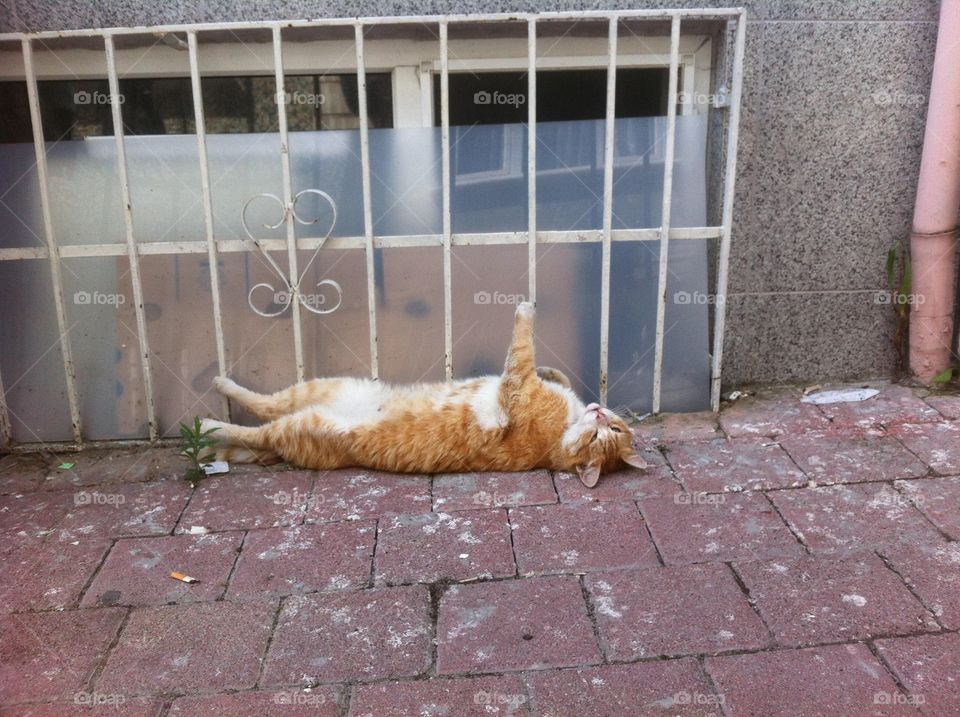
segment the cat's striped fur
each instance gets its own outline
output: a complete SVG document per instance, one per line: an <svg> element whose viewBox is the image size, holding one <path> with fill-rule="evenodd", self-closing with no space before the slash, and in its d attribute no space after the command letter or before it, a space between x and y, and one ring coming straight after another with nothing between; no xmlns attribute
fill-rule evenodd
<svg viewBox="0 0 960 717"><path fill-rule="evenodd" d="M503 375L448 382L397 386L377 381L351 378L314 379L268 396L252 392L223 377L215 380L219 391L267 423L257 427L245 427L207 419L204 428L217 427L218 458L239 462L269 463L282 459L299 466L318 469L357 467L412 473L519 471L535 469L576 470L586 485L595 486L600 474L626 465L647 466L632 446L632 433L620 417L596 404L584 405L570 388L565 376L559 370L535 367L533 337L534 307L527 302L517 307L512 341Z"/></svg>

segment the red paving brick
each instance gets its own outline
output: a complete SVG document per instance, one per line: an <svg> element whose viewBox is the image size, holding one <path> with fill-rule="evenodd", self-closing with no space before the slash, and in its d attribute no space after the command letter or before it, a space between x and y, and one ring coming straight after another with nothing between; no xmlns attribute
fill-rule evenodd
<svg viewBox="0 0 960 717"><path fill-rule="evenodd" d="M199 484L180 520L177 532L188 532L192 526L205 527L212 531L275 527L281 527L301 523L304 516L314 474L305 472L254 473L247 475L226 476L207 479Z"/></svg>
<svg viewBox="0 0 960 717"><path fill-rule="evenodd" d="M682 488L673 477L673 473L660 451L650 449L643 452L644 458L649 465L647 469L625 469L603 475L595 488L586 488L575 474L562 472L555 473L554 482L561 502L620 501L631 501L651 496L671 495L682 492Z"/></svg>
<svg viewBox="0 0 960 717"><path fill-rule="evenodd" d="M68 702L34 704L5 708L2 714L6 717L91 717L97 715L113 717L157 717L162 713L163 699L139 698L127 698L122 695L114 695L89 692L77 692L73 698L86 704L78 704L72 700Z"/></svg>
<svg viewBox="0 0 960 717"><path fill-rule="evenodd" d="M799 393L762 394L739 400L724 408L719 418L720 426L729 437L761 436L776 437L785 435L802 434L810 431L823 430L829 428L829 421L814 405L799 403Z"/></svg>
<svg viewBox="0 0 960 717"><path fill-rule="evenodd" d="M944 417L951 420L960 419L960 395L932 395L925 398L925 402L936 410Z"/></svg>
<svg viewBox="0 0 960 717"><path fill-rule="evenodd" d="M32 455L9 455L0 457L0 494L15 493L36 490L48 470L46 462L38 456Z"/></svg>
<svg viewBox="0 0 960 717"><path fill-rule="evenodd" d="M110 548L111 540L97 539L69 542L58 542L53 537L39 538L8 536L3 541L0 550L0 611L61 609L77 605L84 588Z"/></svg>
<svg viewBox="0 0 960 717"><path fill-rule="evenodd" d="M894 681L865 645L854 644L708 658L705 664L715 683L725 697L724 708L728 717L821 717L914 716L918 714L910 705L895 703L907 697L898 690ZM882 704L887 697L894 704Z"/></svg>
<svg viewBox="0 0 960 717"><path fill-rule="evenodd" d="M554 506L519 508L509 511L519 572L524 575L554 573L582 573L591 571L631 567L647 567L659 565L655 550L634 503L599 502L566 504Z"/></svg>
<svg viewBox="0 0 960 717"><path fill-rule="evenodd" d="M934 478L910 481L901 481L896 484L898 489L910 498L911 502L922 512L942 531L954 540L960 540L960 476L950 478Z"/></svg>
<svg viewBox="0 0 960 717"><path fill-rule="evenodd" d="M172 717L206 717L212 715L219 717L319 717L338 717L338 691L333 688L321 686L304 690L298 689L245 692L217 695L180 697L174 700L168 715Z"/></svg>
<svg viewBox="0 0 960 717"><path fill-rule="evenodd" d="M946 717L960 715L960 633L881 640L876 643L881 656L893 670L909 693L911 703L917 705L927 716Z"/></svg>
<svg viewBox="0 0 960 717"><path fill-rule="evenodd" d="M307 518L308 522L317 521L355 520L393 514L411 515L431 512L431 482L429 477L422 476L395 475L374 471L327 471L317 474L313 498L313 505Z"/></svg>
<svg viewBox="0 0 960 717"><path fill-rule="evenodd" d="M374 548L376 525L374 521L357 521L252 531L248 534L230 582L228 600L261 600L265 598L316 591L355 589L364 587L368 584Z"/></svg>
<svg viewBox="0 0 960 717"><path fill-rule="evenodd" d="M165 481L83 489L74 492L72 508L57 525L57 536L62 542L91 537L113 537L170 534L191 494L190 486L184 482Z"/></svg>
<svg viewBox="0 0 960 717"><path fill-rule="evenodd" d="M443 580L462 580L513 576L516 571L511 544L510 527L505 510L472 510L454 513L434 513L409 516L393 516L380 519L374 574L376 584L428 583Z"/></svg>
<svg viewBox="0 0 960 717"><path fill-rule="evenodd" d="M0 497L0 533L15 533L31 537L41 537L61 520L73 506L73 492L56 492L47 494L29 493L21 493Z"/></svg>
<svg viewBox="0 0 960 717"><path fill-rule="evenodd" d="M698 493L666 498L654 498L641 501L640 507L664 562L670 564L778 557L797 557L805 552L768 500L761 494L708 494Z"/></svg>
<svg viewBox="0 0 960 717"><path fill-rule="evenodd" d="M181 478L187 466L186 460L178 455L175 448L156 448L131 451L94 451L75 454L61 454L40 482L40 488L44 490L72 489L97 485L108 485L174 478ZM64 470L57 467L63 463L74 463L72 467Z"/></svg>
<svg viewBox="0 0 960 717"><path fill-rule="evenodd" d="M856 435L828 433L811 433L785 438L781 444L805 473L818 484L857 483L855 482L890 480L923 476L928 472L927 467L892 437L877 435Z"/></svg>
<svg viewBox="0 0 960 717"><path fill-rule="evenodd" d="M152 694L199 690L248 689L255 685L276 609L275 603L243 604L217 602L186 605L140 608L133 611L96 685L98 691L131 694Z"/></svg>
<svg viewBox="0 0 960 717"><path fill-rule="evenodd" d="M359 685L354 687L348 717L413 717L417 716L484 717L488 715L527 715L527 695L523 684L517 676L440 679L384 683L373 685Z"/></svg>
<svg viewBox="0 0 960 717"><path fill-rule="evenodd" d="M797 534L814 553L847 554L866 551L879 547L908 543L940 543L943 537L910 503L908 498L886 484L879 484L841 485L820 488L770 492L769 497Z"/></svg>
<svg viewBox="0 0 960 717"><path fill-rule="evenodd" d="M599 662L600 657L578 579L572 576L531 578L469 585L455 585L445 592L440 601L437 635L438 642L437 673L443 674L511 671L581 665Z"/></svg>
<svg viewBox="0 0 960 717"><path fill-rule="evenodd" d="M557 503L557 498L550 475L547 471L532 471L523 473L502 473L438 475L433 478L433 509L437 512Z"/></svg>
<svg viewBox="0 0 960 717"><path fill-rule="evenodd" d="M216 600L222 595L243 540L242 533L230 533L193 536L180 535L151 538L118 539L80 604L85 607L116 605L160 605L170 603L186 603ZM182 572L197 579L198 583L188 584L169 577L172 571Z"/></svg>
<svg viewBox="0 0 960 717"><path fill-rule="evenodd" d="M942 475L960 474L960 422L945 421L934 424L904 424L893 427L889 432L901 440L903 444L936 472Z"/></svg>
<svg viewBox="0 0 960 717"><path fill-rule="evenodd" d="M30 701L73 699L75 693L84 689L107 650L115 635L125 613L121 608L99 610L13 614L0 617L0 704Z"/></svg>
<svg viewBox="0 0 960 717"><path fill-rule="evenodd" d="M431 652L430 599L426 587L409 586L344 593L329 593L289 597L284 602L266 661L263 684L271 685L410 677L423 673L430 664Z"/></svg>
<svg viewBox="0 0 960 717"><path fill-rule="evenodd" d="M886 567L876 555L864 554L856 558L830 559L810 556L794 561L782 561L735 563L736 568L761 614L781 645L797 646L841 640L865 639L882 635L907 634L939 629L930 613L914 598L898 576Z"/></svg>
<svg viewBox="0 0 960 717"><path fill-rule="evenodd" d="M715 694L696 660L689 658L622 665L611 665L580 669L529 673L527 679L531 692L531 700L539 717L623 717L635 715L666 715L681 717L720 715L723 698Z"/></svg>
<svg viewBox="0 0 960 717"><path fill-rule="evenodd" d="M807 477L797 467L780 446L776 444L765 443L755 438L732 440L721 440L708 442L667 446L667 457L674 469L676 475L689 492L713 492L755 490L799 486L807 484Z"/></svg>
<svg viewBox="0 0 960 717"><path fill-rule="evenodd" d="M722 437L718 423L717 415L711 411L704 412L663 414L648 418L635 427L634 431L641 441L650 444L661 444L669 442L677 443L682 442L703 441Z"/></svg>
<svg viewBox="0 0 960 717"><path fill-rule="evenodd" d="M696 565L594 574L585 576L607 660L628 660L656 656L677 656L745 649L757 649L769 644L768 632L747 601L727 566L719 564Z"/></svg>
<svg viewBox="0 0 960 717"><path fill-rule="evenodd" d="M886 549L883 552L894 568L947 629L960 629L960 543L944 543L940 545L909 546Z"/></svg>
<svg viewBox="0 0 960 717"><path fill-rule="evenodd" d="M909 388L897 385L883 387L880 393L874 397L861 402L846 402L821 405L820 409L829 418L835 428L865 430L880 426L889 427L906 423L919 423L943 420L941 415L919 397Z"/></svg>

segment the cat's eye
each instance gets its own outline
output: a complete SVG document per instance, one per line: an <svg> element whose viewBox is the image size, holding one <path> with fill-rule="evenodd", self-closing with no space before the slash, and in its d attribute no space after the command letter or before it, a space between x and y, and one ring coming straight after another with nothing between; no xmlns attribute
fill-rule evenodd
<svg viewBox="0 0 960 717"><path fill-rule="evenodd" d="M611 426L611 428L614 432L618 433L622 433L623 432L620 428L613 426Z"/></svg>

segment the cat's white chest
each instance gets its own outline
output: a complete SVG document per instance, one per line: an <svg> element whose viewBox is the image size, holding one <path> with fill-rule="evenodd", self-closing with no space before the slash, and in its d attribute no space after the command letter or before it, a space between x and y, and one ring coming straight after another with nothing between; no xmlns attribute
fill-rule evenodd
<svg viewBox="0 0 960 717"><path fill-rule="evenodd" d="M470 399L470 406L474 417L481 430L493 430L505 428L508 424L508 416L500 400L500 377L484 379L479 388Z"/></svg>
<svg viewBox="0 0 960 717"><path fill-rule="evenodd" d="M361 426L369 426L384 418L383 405L386 399L382 384L364 381L346 385L330 400L317 408L318 413L323 417L326 423L338 432L345 433Z"/></svg>

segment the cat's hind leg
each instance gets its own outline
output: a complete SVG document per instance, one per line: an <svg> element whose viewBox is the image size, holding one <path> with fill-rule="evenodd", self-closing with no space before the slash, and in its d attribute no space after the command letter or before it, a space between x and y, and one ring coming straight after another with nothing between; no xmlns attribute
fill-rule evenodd
<svg viewBox="0 0 960 717"><path fill-rule="evenodd" d="M261 428L251 428L227 423L212 419L205 419L200 423L203 431L217 429L210 436L215 442L215 459L236 463L258 463L262 465L269 465L280 461L281 457L270 447L267 436Z"/></svg>
<svg viewBox="0 0 960 717"><path fill-rule="evenodd" d="M241 386L231 379L219 376L214 379L214 385L217 390L260 419L268 421L325 401L332 395L336 385L336 379L316 379L296 384L289 388L270 394L261 394L250 390Z"/></svg>

